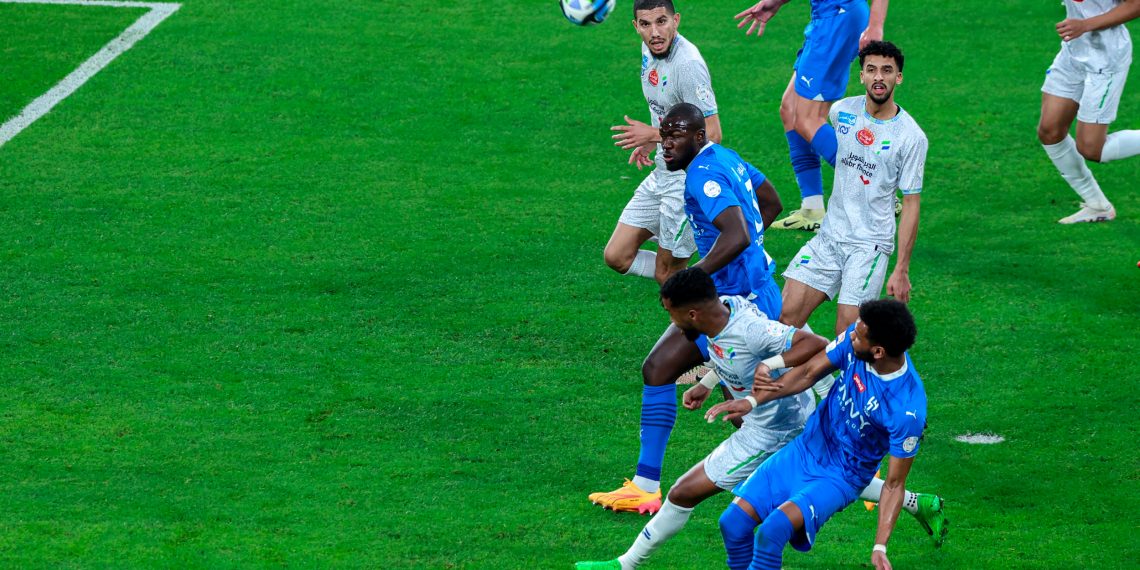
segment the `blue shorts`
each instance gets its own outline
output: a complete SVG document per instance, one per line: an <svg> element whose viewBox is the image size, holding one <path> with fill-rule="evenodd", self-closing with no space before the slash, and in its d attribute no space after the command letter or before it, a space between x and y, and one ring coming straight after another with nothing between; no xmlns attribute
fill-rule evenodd
<svg viewBox="0 0 1140 570"><path fill-rule="evenodd" d="M762 520L786 501L791 501L797 505L804 517L804 529L794 534L790 541L793 547L804 552L811 549L819 530L830 517L855 501L859 496L862 489L854 487L845 481L843 475L837 471L830 471L807 453L802 445L801 437L796 439L761 464L751 476L732 490L734 494L748 502Z"/></svg>
<svg viewBox="0 0 1140 570"><path fill-rule="evenodd" d="M798 53L794 68L796 73L795 92L806 99L818 101L836 101L845 95L849 79L851 62L858 56L858 40L869 23L869 6L862 0L857 0L846 4L832 13L813 18L805 29L803 46Z"/></svg>

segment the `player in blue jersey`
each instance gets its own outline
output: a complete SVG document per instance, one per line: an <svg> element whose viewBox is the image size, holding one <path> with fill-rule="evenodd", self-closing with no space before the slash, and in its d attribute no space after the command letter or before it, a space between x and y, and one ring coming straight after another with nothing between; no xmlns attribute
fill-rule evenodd
<svg viewBox="0 0 1140 570"><path fill-rule="evenodd" d="M785 545L790 542L798 550L809 551L823 525L835 513L855 501L873 477L884 456L889 455L888 474L881 495L879 521L870 560L876 569L890 569L886 546L902 508L906 478L916 456L926 423L927 403L923 385L907 352L917 336L914 321L905 304L893 299L869 301L860 307L859 320L830 343L826 350L777 379L757 378L751 394L758 404L801 392L832 371L843 370L840 380L808 420L803 433L761 465L743 484L733 490L737 497L720 519L730 569L780 569ZM705 415L711 421L724 412L727 420L748 413L753 408L748 400L738 400L714 405Z"/></svg>
<svg viewBox="0 0 1140 570"><path fill-rule="evenodd" d="M760 171L741 160L737 154L708 140L705 117L696 105L681 103L671 108L661 121L662 154L668 171L686 171L685 207L701 258L695 265L711 275L720 294L745 296L772 320L778 319L781 308L781 292L772 279L774 264L763 249L763 231L783 209L775 189ZM590 494L589 499L596 504L618 511L656 512L661 506L660 480L666 446L675 421L677 405L675 383L683 373L709 360L706 337L670 325L647 356L642 367L643 385L640 451L634 479L615 491Z"/></svg>
<svg viewBox="0 0 1140 570"><path fill-rule="evenodd" d="M804 32L804 41L793 66L793 74L781 100L780 115L789 145L790 158L802 198L801 207L772 226L778 229L799 229L813 231L819 228L824 214L823 187L820 156L834 166L836 153L836 133L827 120L831 104L845 95L849 77L849 67L861 48L873 41L882 39L889 0L873 0L869 9L866 0L811 0L811 19ZM788 0L763 0L738 14L739 27L749 24L746 35L756 31L757 38L762 34L767 23Z"/></svg>

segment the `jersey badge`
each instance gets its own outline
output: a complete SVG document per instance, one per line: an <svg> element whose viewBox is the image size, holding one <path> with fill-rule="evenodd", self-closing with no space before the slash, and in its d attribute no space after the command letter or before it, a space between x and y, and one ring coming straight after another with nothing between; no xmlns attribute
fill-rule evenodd
<svg viewBox="0 0 1140 570"><path fill-rule="evenodd" d="M879 408L879 404L877 400L874 396L871 396L867 403L866 403L864 412L868 414L872 413Z"/></svg>
<svg viewBox="0 0 1140 570"><path fill-rule="evenodd" d="M877 155L889 151L891 146L891 141L887 140L883 140L879 148L875 154Z"/></svg>
<svg viewBox="0 0 1140 570"><path fill-rule="evenodd" d="M707 105L712 105L712 93L709 87L704 84L697 86L695 93L699 100Z"/></svg>
<svg viewBox="0 0 1140 570"><path fill-rule="evenodd" d="M920 438L916 436L912 436L905 439L902 445L904 451L908 453L913 452L917 446Z"/></svg>
<svg viewBox="0 0 1140 570"><path fill-rule="evenodd" d="M649 58L647 55L643 55L642 60L642 69L644 70L648 68L649 64Z"/></svg>
<svg viewBox="0 0 1140 570"><path fill-rule="evenodd" d="M856 133L856 138L862 145L867 146L871 146L875 141L875 137L873 132L868 128L865 127ZM652 74L651 76L651 83L652 81Z"/></svg>
<svg viewBox="0 0 1140 570"><path fill-rule="evenodd" d="M731 347L726 351L721 347L713 343L709 343L709 346L711 346L715 355L719 358L732 360L735 355L735 350Z"/></svg>
<svg viewBox="0 0 1140 570"><path fill-rule="evenodd" d="M859 376L858 373L854 373L852 377L856 387L857 391L860 393L865 392L866 388Z"/></svg>
<svg viewBox="0 0 1140 570"><path fill-rule="evenodd" d="M659 84L659 76L657 71L658 70L654 69L649 72L648 80L651 85L655 87Z"/></svg>
<svg viewBox="0 0 1140 570"><path fill-rule="evenodd" d="M722 190L720 185L716 181L708 180L704 185L703 190L704 194L710 198L715 198L720 195Z"/></svg>

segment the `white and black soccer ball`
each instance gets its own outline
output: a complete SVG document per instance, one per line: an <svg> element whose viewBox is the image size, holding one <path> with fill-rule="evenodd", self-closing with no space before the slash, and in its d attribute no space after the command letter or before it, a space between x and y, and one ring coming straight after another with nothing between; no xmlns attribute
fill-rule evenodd
<svg viewBox="0 0 1140 570"><path fill-rule="evenodd" d="M615 0L560 0L560 5L563 13L568 20L575 25L586 26L602 23L612 12L615 4Z"/></svg>

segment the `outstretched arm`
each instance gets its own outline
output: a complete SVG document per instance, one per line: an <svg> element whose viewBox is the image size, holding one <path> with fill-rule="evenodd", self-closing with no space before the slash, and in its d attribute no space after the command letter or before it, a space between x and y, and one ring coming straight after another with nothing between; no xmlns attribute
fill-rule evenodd
<svg viewBox="0 0 1140 570"><path fill-rule="evenodd" d="M891 566L886 554L886 546L900 513L905 493L905 482L915 457L903 458L893 456L889 457L887 478L883 487L879 503L879 518L875 541L875 548L872 552L872 564L876 570L890 570Z"/></svg>
<svg viewBox="0 0 1140 570"><path fill-rule="evenodd" d="M911 287L909 276L909 266L914 245L916 241L919 221L920 207L920 194L908 194L903 197L902 213L900 218L898 236L898 258L894 269L888 280L887 287L887 294L905 303L909 302Z"/></svg>
<svg viewBox="0 0 1140 570"><path fill-rule="evenodd" d="M1140 17L1140 0L1124 0L1122 3L1105 13L1088 19L1078 19L1068 18L1056 24L1056 29L1060 37L1065 41L1070 41L1079 37L1085 33L1101 30L1125 23Z"/></svg>
<svg viewBox="0 0 1140 570"><path fill-rule="evenodd" d="M861 36L859 42L859 48L863 49L866 45L872 41L880 41L883 39L885 22L888 8L889 0L872 0L868 26Z"/></svg>
<svg viewBox="0 0 1140 570"><path fill-rule="evenodd" d="M791 0L762 0L753 6L737 14L734 18L741 21L738 25L738 29L749 23L750 25L745 35L750 35L755 29L757 38L761 36L767 23L783 5Z"/></svg>
<svg viewBox="0 0 1140 570"><path fill-rule="evenodd" d="M826 350L821 348L807 363L796 367L773 382L767 382L755 378L750 396L759 405L769 401L799 393L807 389L824 376L836 370L828 358ZM719 403L709 409L705 416L710 423L721 413L728 414L722 419L727 420L741 417L753 409L752 403L747 399Z"/></svg>

